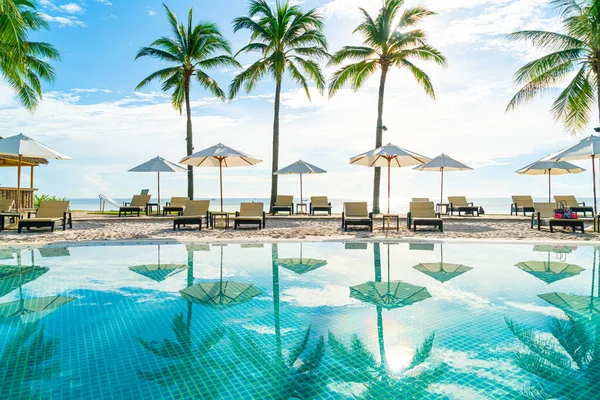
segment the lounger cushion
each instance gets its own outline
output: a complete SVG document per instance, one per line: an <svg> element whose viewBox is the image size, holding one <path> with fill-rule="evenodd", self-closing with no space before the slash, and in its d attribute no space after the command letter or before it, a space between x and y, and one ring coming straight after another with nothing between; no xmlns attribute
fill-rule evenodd
<svg viewBox="0 0 600 400"><path fill-rule="evenodd" d="M293 206L293 196L287 195L278 195L274 204L274 206L279 207L288 207Z"/></svg>

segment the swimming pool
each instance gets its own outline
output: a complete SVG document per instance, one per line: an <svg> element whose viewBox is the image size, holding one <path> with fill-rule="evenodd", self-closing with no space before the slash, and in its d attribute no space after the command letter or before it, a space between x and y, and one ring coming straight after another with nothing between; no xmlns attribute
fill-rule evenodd
<svg viewBox="0 0 600 400"><path fill-rule="evenodd" d="M589 399L600 397L600 386L594 351L599 324L596 301L598 276L595 247L577 246L434 243L345 243L183 244L158 242L149 244L55 246L0 249L0 399L287 399L416 398L463 399L509 398L537 392L540 398L556 397Z"/></svg>

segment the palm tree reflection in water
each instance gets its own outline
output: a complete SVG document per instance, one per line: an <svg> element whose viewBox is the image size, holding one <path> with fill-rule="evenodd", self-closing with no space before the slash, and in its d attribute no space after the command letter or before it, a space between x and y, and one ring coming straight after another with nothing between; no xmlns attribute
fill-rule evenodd
<svg viewBox="0 0 600 400"><path fill-rule="evenodd" d="M435 333L428 336L417 350L402 375L391 372L386 359L383 324L382 306L377 304L378 341L381 360L377 361L375 355L370 352L366 344L360 340L357 334L353 336L348 347L330 331L328 341L334 360L331 375L344 382L353 383L359 383L365 386L357 393L353 393L354 398L365 399L421 399L436 396L428 391L430 385L440 380L446 369L445 364L435 366L428 363L434 343ZM381 275L381 266L380 243L374 243L375 283L382 282ZM388 269L389 267L389 244L388 246ZM427 296L423 296L420 300L424 300ZM407 305L414 304L410 301Z"/></svg>
<svg viewBox="0 0 600 400"><path fill-rule="evenodd" d="M507 325L518 340L524 345L524 349L516 354L514 358L515 365L538 378L521 391L525 397L531 399L571 399L584 400L600 398L600 316L596 304L600 304L600 299L593 294L597 271L596 249L594 249L594 264L592 270L592 285L590 297L567 294L555 293L544 294L539 297L564 310L566 318L552 318L549 324L549 335L539 333L512 320L506 318Z"/></svg>

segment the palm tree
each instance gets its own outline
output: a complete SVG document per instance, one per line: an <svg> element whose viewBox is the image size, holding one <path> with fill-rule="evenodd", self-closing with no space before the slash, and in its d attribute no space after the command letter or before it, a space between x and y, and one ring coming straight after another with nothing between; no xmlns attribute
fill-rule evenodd
<svg viewBox="0 0 600 400"><path fill-rule="evenodd" d="M16 93L22 105L27 109L31 111L35 110L43 96L42 81L53 83L56 77L55 72L49 61L60 59L60 54L52 45L44 42L33 42L28 39L30 32L49 28L48 24L36 10L35 3L25 0L3 0L0 4L0 70L5 79Z"/></svg>
<svg viewBox="0 0 600 400"><path fill-rule="evenodd" d="M363 22L353 31L363 36L363 46L345 46L331 57L330 65L338 65L348 61L356 61L345 65L335 72L329 84L329 94L331 98L348 83L356 91L378 70L380 70L380 78L378 100L378 109L375 144L377 148L383 145L383 118L384 98L387 75L391 68L407 69L414 77L417 83L424 89L426 94L435 99L435 94L430 78L421 68L414 64L413 60L433 61L442 66L446 66L446 59L439 50L428 44L426 34L423 30L415 28L423 19L436 14L423 7L405 8L399 18L397 18L404 4L404 0L387 0L374 20L365 9L360 9L363 15ZM373 213L380 213L380 191L381 169L376 167L374 173L373 206Z"/></svg>
<svg viewBox="0 0 600 400"><path fill-rule="evenodd" d="M171 65L151 74L139 83L135 90L141 89L157 79L162 83L162 90L166 92L171 91L171 101L174 108L181 114L185 103L187 121L186 142L187 155L191 155L193 151L192 114L190 99L190 90L193 77L202 88L207 90L216 97L222 100L226 100L226 95L215 80L207 74L205 70L221 67L242 67L231 55L230 45L214 23L206 22L193 24L193 8L189 10L187 26L179 23L176 15L164 4L168 21L172 31L172 37L162 37L156 40L148 47L144 47L139 50L135 59L147 56L153 57ZM188 165L188 197L194 199L193 167Z"/></svg>
<svg viewBox="0 0 600 400"><path fill-rule="evenodd" d="M523 86L510 101L506 111L512 110L530 101L537 95L559 87L564 80L570 79L569 84L562 91L554 102L551 111L555 119L562 122L565 128L571 133L576 133L584 129L590 120L594 105L597 105L600 119L600 37L598 28L600 23L600 3L596 0L552 0L551 4L558 10L563 18L563 33L532 30L515 32L508 37L514 41L527 41L537 48L550 53L523 66L516 72L514 79L516 83Z"/></svg>
<svg viewBox="0 0 600 400"><path fill-rule="evenodd" d="M229 89L229 96L232 100L243 86L246 92L252 91L267 74L275 80L275 92L273 134L273 149L272 172L278 171L279 147L279 126L280 102L283 79L286 71L293 82L301 86L310 101L309 83L313 82L321 93L325 87L325 80L317 60L328 58L326 38L323 33L323 18L315 9L305 12L298 6L292 5L287 1L282 3L278 0L272 9L265 0L250 0L248 16L237 17L233 22L234 32L244 29L251 31L250 43L243 47L238 53L255 52L261 53L261 57L233 79ZM278 175L271 174L271 205L275 202L278 189Z"/></svg>

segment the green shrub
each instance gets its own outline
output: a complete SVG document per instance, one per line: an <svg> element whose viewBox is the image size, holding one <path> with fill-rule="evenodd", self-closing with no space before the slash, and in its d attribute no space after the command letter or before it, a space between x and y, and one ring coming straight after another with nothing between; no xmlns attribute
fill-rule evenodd
<svg viewBox="0 0 600 400"><path fill-rule="evenodd" d="M44 201L64 201L68 198L64 197L59 197L54 195L42 194L40 195L35 195L34 200L34 208L37 209L39 208L41 202Z"/></svg>

